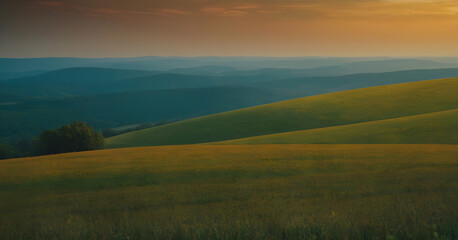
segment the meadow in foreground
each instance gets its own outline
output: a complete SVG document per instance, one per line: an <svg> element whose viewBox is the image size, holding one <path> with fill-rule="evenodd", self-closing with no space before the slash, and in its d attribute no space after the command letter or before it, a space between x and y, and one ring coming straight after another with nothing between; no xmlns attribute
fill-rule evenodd
<svg viewBox="0 0 458 240"><path fill-rule="evenodd" d="M282 145L230 146L188 145L107 150L0 161L0 239L269 239L456 239L458 235L458 166L458 149L456 145Z"/></svg>

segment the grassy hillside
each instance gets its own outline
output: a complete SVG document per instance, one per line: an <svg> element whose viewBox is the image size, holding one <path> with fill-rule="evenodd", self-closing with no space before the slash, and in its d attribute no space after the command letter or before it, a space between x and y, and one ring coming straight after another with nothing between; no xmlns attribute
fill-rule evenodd
<svg viewBox="0 0 458 240"><path fill-rule="evenodd" d="M392 144L432 143L443 144L458 144L458 109L444 111L417 115L407 117L383 120L361 123L339 126L283 133L254 137L221 142L221 144L307 144L315 143L338 144L381 144L379 143Z"/></svg>
<svg viewBox="0 0 458 240"><path fill-rule="evenodd" d="M162 126L129 133L107 139L107 148L142 146L183 144L211 142L292 131L319 128L394 118L454 109L458 107L458 78L451 78L375 87L334 93L291 100L203 117L184 121Z"/></svg>
<svg viewBox="0 0 458 240"><path fill-rule="evenodd" d="M261 88L228 86L222 87L187 89L180 89L128 92L77 97L55 100L27 101L23 103L0 105L0 139L13 140L23 137L34 137L44 130L57 127L76 121L84 121L93 126L98 130L114 127L138 123L182 120L200 116L269 103L297 97L296 93L291 91L265 89ZM13 101L11 95L8 100Z"/></svg>
<svg viewBox="0 0 458 240"><path fill-rule="evenodd" d="M458 214L456 207L458 200L457 175L458 147L450 145L310 145L198 146L194 145L106 150L0 161L0 239L237 239L453 239L456 234Z"/></svg>

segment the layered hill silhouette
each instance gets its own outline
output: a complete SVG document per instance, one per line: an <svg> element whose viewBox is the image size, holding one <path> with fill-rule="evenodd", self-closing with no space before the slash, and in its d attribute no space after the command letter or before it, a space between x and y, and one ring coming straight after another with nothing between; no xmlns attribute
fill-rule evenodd
<svg viewBox="0 0 458 240"><path fill-rule="evenodd" d="M106 69L104 68L67 68L38 75L21 78L4 80L0 82L0 87L2 91L17 94L30 96L51 98L93 94L104 92L104 89L114 81L128 78L151 75L157 74L156 72L132 70Z"/></svg>
<svg viewBox="0 0 458 240"><path fill-rule="evenodd" d="M458 76L458 68L452 68L448 69L426 69L408 70L391 72L377 73L363 73L332 77L319 77L297 78L274 80L262 82L262 85L266 87L288 89L303 90L312 94L320 94L362 88L385 85L410 82L424 80L448 78Z"/></svg>
<svg viewBox="0 0 458 240"><path fill-rule="evenodd" d="M15 95L53 99L60 98L102 94L119 92L185 88L199 88L236 85L280 89L290 89L302 92L302 96L307 96L366 87L399 83L423 80L443 78L458 76L458 68L450 69L434 69L410 70L384 73L356 74L333 77L311 77L291 78L295 70L287 69L271 69L268 74L215 76L193 75L148 71L126 70L98 68L69 68L28 77L0 81L1 92Z"/></svg>
<svg viewBox="0 0 458 240"><path fill-rule="evenodd" d="M458 78L443 79L423 81L366 88L302 98L212 115L129 133L107 139L107 147L112 148L142 146L167 145L201 143L243 138L285 132L329 127L411 116L454 109L458 107L458 96L454 93L458 92Z"/></svg>
<svg viewBox="0 0 458 240"><path fill-rule="evenodd" d="M316 66L312 68L266 68L242 71L222 72L227 74L246 75L261 75L267 77L295 78L304 77L329 76L331 77L361 73L378 73L409 70L422 69L454 68L458 67L458 65L451 63L445 63L422 59L377 59L379 60L343 62L335 65L321 66Z"/></svg>
<svg viewBox="0 0 458 240"><path fill-rule="evenodd" d="M456 61L450 61L446 58L422 58L417 59L378 57L304 57L291 58L271 57L172 57L146 56L145 57L123 58L37 58L0 58L0 73L36 71L50 71L64 68L87 67L96 67L141 70L150 70L163 71L176 70L181 71L185 69L186 72L192 71L201 75L202 71L208 72L208 66L223 67L227 71L233 68L240 70L252 70L262 68L292 68L309 69L325 67L329 67L333 68L340 65L350 65L344 68L352 68L360 71L365 69L359 67L364 67L368 69L374 68L379 71L391 71L403 69L409 69L439 67L443 68L456 66ZM363 65L359 64L363 62L370 62ZM393 65L392 60L397 62ZM215 72L214 68L209 71Z"/></svg>
<svg viewBox="0 0 458 240"><path fill-rule="evenodd" d="M152 71L126 70L99 68L68 68L28 77L0 81L0 118L2 122L0 137L2 141L36 136L40 131L78 120L95 126L97 130L147 122L167 122L181 120L283 100L373 86L458 76L458 69L434 69L410 70L384 73L356 74L333 77L315 77L285 78L292 75L289 70L281 69L276 73L253 75L230 75L212 76L190 75ZM231 69L225 67L215 68L215 72ZM175 94L183 91L177 89L187 89L183 95ZM195 69L208 71L208 67ZM253 89L262 89L258 93ZM209 102L201 101L205 97ZM203 107L191 105L197 104ZM215 139L218 141L227 139ZM180 106L180 101L184 101Z"/></svg>

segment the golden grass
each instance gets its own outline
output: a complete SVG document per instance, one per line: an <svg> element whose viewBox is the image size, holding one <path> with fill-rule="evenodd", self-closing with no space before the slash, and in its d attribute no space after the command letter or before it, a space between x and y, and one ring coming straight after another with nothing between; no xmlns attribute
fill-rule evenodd
<svg viewBox="0 0 458 240"><path fill-rule="evenodd" d="M219 146L187 145L106 150L0 161L0 239L256 239L453 239L457 236L458 170L458 147L454 145L291 145Z"/></svg>
<svg viewBox="0 0 458 240"><path fill-rule="evenodd" d="M310 144L359 144L363 143L368 144L420 144L458 144L458 109L449 110L425 114L415 115L407 117L390 119L360 123L331 127L289 132L267 135L225 141L207 144Z"/></svg>

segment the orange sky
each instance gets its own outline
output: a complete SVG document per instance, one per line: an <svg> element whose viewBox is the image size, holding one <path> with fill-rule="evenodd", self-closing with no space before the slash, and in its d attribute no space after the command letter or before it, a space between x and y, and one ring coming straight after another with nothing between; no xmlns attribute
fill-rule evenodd
<svg viewBox="0 0 458 240"><path fill-rule="evenodd" d="M156 55L168 56L172 55L189 56L280 56L458 56L458 0L265 0L251 1L229 0L163 0L0 0L0 57L34 57L53 56L114 57Z"/></svg>

